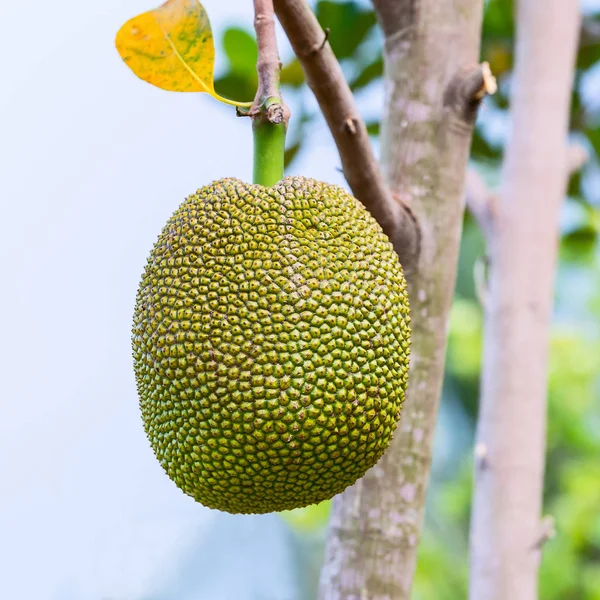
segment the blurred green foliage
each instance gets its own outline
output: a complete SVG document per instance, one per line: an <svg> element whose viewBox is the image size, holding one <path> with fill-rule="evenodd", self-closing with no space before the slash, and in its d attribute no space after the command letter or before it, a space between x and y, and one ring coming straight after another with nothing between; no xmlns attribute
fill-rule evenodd
<svg viewBox="0 0 600 600"><path fill-rule="evenodd" d="M556 537L546 545L541 572L541 599L546 600L600 600L600 253L597 246L600 218L600 12L584 15L573 95L571 122L572 138L585 147L591 157L583 169L571 178L562 216L555 316L552 332L549 389L548 457L544 510L556 519ZM414 596L416 600L463 600L467 595L468 530L471 495L471 456L478 401L482 340L482 312L477 299L473 273L486 252L480 233L467 214L450 329L446 378L439 421L424 535L421 543ZM486 101L480 113L472 148L472 167L478 169L493 187L498 183L504 140L514 48L514 17L512 0L487 0L485 11L481 58L488 61L499 82L499 93ZM381 37L369 2L318 0L314 6L321 25L329 30L329 40L360 103L365 93L382 93ZM310 96L297 60L285 62L282 75L284 92L293 109L286 159L288 166L308 147L312 130L326 127ZM230 66L216 82L217 90L226 96L252 97L256 86L256 46L250 31L231 27L222 38ZM312 545L324 539L329 504L281 515L296 535L296 543ZM314 591L318 572L314 565L303 573L304 579L312 579L309 589ZM369 131L376 139L380 123L368 120ZM298 569L306 569L306 561L298 561Z"/></svg>

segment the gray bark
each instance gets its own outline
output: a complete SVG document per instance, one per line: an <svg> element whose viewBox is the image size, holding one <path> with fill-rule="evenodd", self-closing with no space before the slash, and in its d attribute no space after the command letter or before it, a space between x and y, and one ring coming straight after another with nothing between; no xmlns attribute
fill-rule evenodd
<svg viewBox="0 0 600 600"><path fill-rule="evenodd" d="M409 384L400 424L391 445L381 461L356 484L334 499L319 595L322 600L408 600L414 572L430 466L433 434L443 377L448 318L454 287L463 211L463 188L473 126L479 98L487 91L481 68L477 65L483 0L419 0L410 1L374 0L385 35L385 70L386 106L382 132L382 168L393 194L413 211L421 228L421 248L417 266L408 276L412 321L412 356Z"/></svg>
<svg viewBox="0 0 600 600"><path fill-rule="evenodd" d="M548 535L548 526L541 519L545 445L548 339L552 305L560 203L564 196L568 166L566 147L570 98L579 25L578 3L572 0L522 0L518 3L516 65L512 80L510 137L507 144L500 194L488 215L487 231L491 268L485 310L486 314L481 406L477 434L475 491L471 530L471 572L470 597L474 600L535 600L537 596L537 576L542 546Z"/></svg>

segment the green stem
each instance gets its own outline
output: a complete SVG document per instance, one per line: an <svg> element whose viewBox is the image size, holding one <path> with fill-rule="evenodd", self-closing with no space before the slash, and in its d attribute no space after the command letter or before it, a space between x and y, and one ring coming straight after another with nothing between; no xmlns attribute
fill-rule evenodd
<svg viewBox="0 0 600 600"><path fill-rule="evenodd" d="M265 102L261 110L261 115L253 118L254 156L253 183L268 187L272 186L283 178L284 168L284 158L286 127L284 122L276 124L271 123L266 116L267 108L276 101L272 98L270 103ZM276 102L281 103L277 98Z"/></svg>

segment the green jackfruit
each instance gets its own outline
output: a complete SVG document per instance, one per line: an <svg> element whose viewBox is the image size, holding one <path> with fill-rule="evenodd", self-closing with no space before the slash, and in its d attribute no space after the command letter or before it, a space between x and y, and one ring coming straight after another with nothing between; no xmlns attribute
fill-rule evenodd
<svg viewBox="0 0 600 600"><path fill-rule="evenodd" d="M231 179L219 180L191 195L168 221L149 257L137 295L132 340L135 371L144 427L156 456L169 476L184 492L206 506L233 513L261 513L291 509L322 501L344 490L376 463L388 445L397 423L406 388L409 357L409 311L404 274L387 236L360 203L341 188L296 176L268 188Z"/></svg>

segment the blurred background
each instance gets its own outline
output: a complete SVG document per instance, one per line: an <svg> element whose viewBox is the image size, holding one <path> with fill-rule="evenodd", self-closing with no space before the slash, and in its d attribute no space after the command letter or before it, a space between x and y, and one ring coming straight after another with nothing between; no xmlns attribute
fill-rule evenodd
<svg viewBox="0 0 600 600"><path fill-rule="evenodd" d="M112 42L124 21L154 6L150 0L109 0L87 3L59 0L0 4L0 50L4 58L0 88L0 247L2 271L0 367L4 384L0 400L0 597L20 600L310 600L315 595L329 503L289 513L247 517L209 511L181 493L163 473L145 438L138 410L129 339L135 292L147 254L167 218L188 193L223 175L250 180L252 139L248 122L206 96L167 93L136 79L119 59ZM586 0L573 97L571 137L588 151L591 160L571 180L561 219L561 242L552 337L545 512L555 516L557 535L545 548L540 582L542 600L600 600L600 248L600 1ZM458 600L466 597L468 534L473 436L477 407L483 317L473 278L485 255L484 241L471 219L466 216L432 477L414 595L415 600ZM321 24L331 30L330 41L355 92L376 148L383 102L381 40L369 2L321 0L314 5ZM500 90L480 110L471 164L492 186L497 185L505 135L513 53L514 21L510 0L486 1L482 54L499 80ZM333 143L284 36L280 34L284 91L293 113L288 139L287 170L344 185ZM251 101L257 84L250 0L205 0L217 47L217 89L223 95Z"/></svg>

